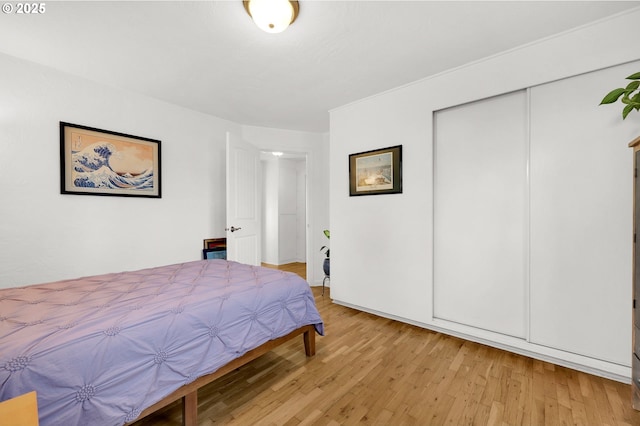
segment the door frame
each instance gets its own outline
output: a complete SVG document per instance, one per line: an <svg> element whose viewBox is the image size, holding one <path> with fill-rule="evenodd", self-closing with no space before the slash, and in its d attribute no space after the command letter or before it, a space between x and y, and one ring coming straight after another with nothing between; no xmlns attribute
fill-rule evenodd
<svg viewBox="0 0 640 426"><path fill-rule="evenodd" d="M311 186L310 171L311 170L310 165L312 153L306 150L299 150L301 151L282 149L273 149L260 147L259 150L264 153L277 152L282 152L285 154L296 155L304 158L305 164L305 172L306 176L305 183L305 257L307 282L312 286L314 285L310 280L313 276L314 269L313 258L311 255L310 227L311 219L311 205L310 190ZM260 207L264 210L264 204ZM264 190L262 190L262 195L264 195ZM263 210L261 214L265 214ZM264 234L264 229L262 231Z"/></svg>

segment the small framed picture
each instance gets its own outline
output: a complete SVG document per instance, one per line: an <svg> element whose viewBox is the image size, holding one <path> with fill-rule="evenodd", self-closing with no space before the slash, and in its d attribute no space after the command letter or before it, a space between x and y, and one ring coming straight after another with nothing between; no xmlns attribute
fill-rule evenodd
<svg viewBox="0 0 640 426"><path fill-rule="evenodd" d="M161 198L161 160L160 141L147 138L62 122L60 124L61 194L125 196Z"/></svg>
<svg viewBox="0 0 640 426"><path fill-rule="evenodd" d="M214 238L212 239L205 239L204 242L203 255L203 259L226 259L227 252L226 248L226 238Z"/></svg>
<svg viewBox="0 0 640 426"><path fill-rule="evenodd" d="M363 152L349 155L350 196L387 194L402 193L402 145L392 147Z"/></svg>

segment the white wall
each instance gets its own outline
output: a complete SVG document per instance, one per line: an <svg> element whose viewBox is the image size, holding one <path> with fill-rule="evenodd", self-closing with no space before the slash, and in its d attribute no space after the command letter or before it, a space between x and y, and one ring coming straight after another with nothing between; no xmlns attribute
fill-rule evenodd
<svg viewBox="0 0 640 426"><path fill-rule="evenodd" d="M0 189L2 196L0 205L0 288L100 273L135 269L201 258L202 239L224 235L225 171L225 131L239 129L232 123L131 93L96 84L4 55L0 55ZM59 121L78 124L161 140L162 170L162 199L67 195L60 194Z"/></svg>
<svg viewBox="0 0 640 426"><path fill-rule="evenodd" d="M0 55L0 234L0 288L9 287L200 259L203 239L225 236L225 132L248 133L248 139L263 132L244 128L240 125L130 92L94 83L6 55ZM162 199L68 195L60 194L59 121L67 122L161 140L162 158ZM300 144L303 150L311 153L313 173L326 175L328 164L328 136L267 129L264 134L279 135L284 149L293 150ZM311 199L320 229L328 223L328 192L321 182L315 186L319 200ZM319 236L313 245L321 245Z"/></svg>
<svg viewBox="0 0 640 426"><path fill-rule="evenodd" d="M624 380L630 377L629 367L531 343L527 341L471 327L435 320L433 313L433 125L432 120L434 111L542 84L640 58L637 42L640 11L637 10L513 50L331 111L330 188L330 217L332 228L332 297L339 303L516 351ZM390 146L403 144L403 194L360 197L348 197L348 154ZM620 108L600 107L605 121L616 127L615 139L607 142L625 145L640 132L637 120L620 121ZM630 212L620 210L619 217L607 217L602 220L630 221ZM598 88L591 93L595 106L606 92ZM610 89L624 84L624 74L610 84ZM630 302L617 308L629 313L625 317L630 321ZM613 167L629 167L626 162ZM555 119L563 120L560 111Z"/></svg>
<svg viewBox="0 0 640 426"><path fill-rule="evenodd" d="M313 285L321 285L324 277L322 270L323 255L319 250L327 242L321 230L329 228L329 188L328 184L329 158L329 135L252 126L242 126L242 138L264 151L277 151L306 154L308 205L306 210L308 227L307 250L310 255L311 261L307 263L307 281Z"/></svg>

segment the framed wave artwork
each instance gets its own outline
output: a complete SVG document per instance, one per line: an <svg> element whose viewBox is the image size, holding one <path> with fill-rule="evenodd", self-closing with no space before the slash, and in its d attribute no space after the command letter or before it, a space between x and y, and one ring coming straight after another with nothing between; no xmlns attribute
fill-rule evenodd
<svg viewBox="0 0 640 426"><path fill-rule="evenodd" d="M60 123L61 181L61 194L125 196L161 198L161 158L160 141L152 139L62 122Z"/></svg>

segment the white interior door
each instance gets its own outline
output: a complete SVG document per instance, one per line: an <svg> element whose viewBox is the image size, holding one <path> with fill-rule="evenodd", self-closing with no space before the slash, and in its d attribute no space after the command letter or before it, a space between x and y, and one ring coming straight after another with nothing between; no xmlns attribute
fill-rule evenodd
<svg viewBox="0 0 640 426"><path fill-rule="evenodd" d="M227 201L226 205L227 231L227 259L251 265L261 265L261 189L259 185L260 167L259 149L243 140L237 135L227 132L226 169L226 189Z"/></svg>

